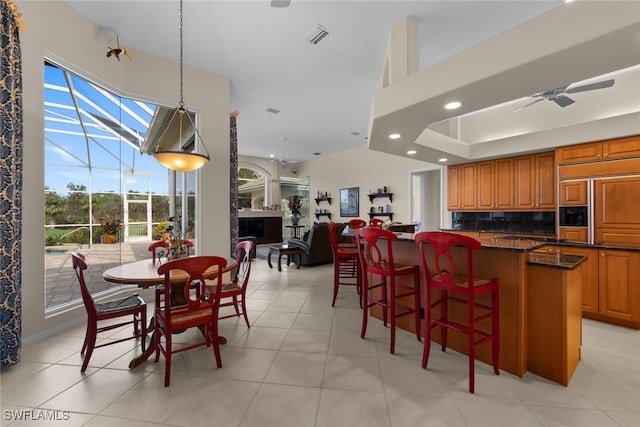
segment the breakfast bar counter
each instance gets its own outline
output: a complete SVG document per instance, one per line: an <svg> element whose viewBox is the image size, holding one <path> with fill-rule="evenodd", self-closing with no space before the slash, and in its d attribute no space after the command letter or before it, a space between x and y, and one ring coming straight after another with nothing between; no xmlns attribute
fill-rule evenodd
<svg viewBox="0 0 640 427"><path fill-rule="evenodd" d="M579 361L580 330L576 330L576 315L580 318L580 280L578 272L583 257L564 258L554 257L543 257L532 251L543 246L544 241L497 239L481 239L482 248L474 253L474 276L499 279L500 307L500 369L521 377L529 370L529 347L540 343L529 341L529 332L533 331L535 336L544 338L549 326L540 322L552 312L557 317L572 317L572 329L567 331L574 339L572 351ZM412 233L399 233L393 247L395 262L419 265L419 252ZM448 348L467 354L467 338L461 334L449 333ZM449 317L466 323L466 308L450 305ZM484 345L476 348L477 359L489 364L491 360L490 346ZM467 266L462 248L454 248L453 255L460 267ZM414 332L413 322L407 318L399 318L398 327ZM556 354L548 345L562 346L554 342L539 349L538 353ZM427 246L427 260L431 269L433 249ZM439 328L435 328L432 335L433 341L440 342ZM559 360L545 360L541 363L560 364ZM549 377L542 368L537 370L542 376ZM552 380L563 383L567 382L552 376ZM535 302L535 306L530 306L529 302ZM540 309L539 304L543 305L544 311ZM374 311L373 316L381 316Z"/></svg>

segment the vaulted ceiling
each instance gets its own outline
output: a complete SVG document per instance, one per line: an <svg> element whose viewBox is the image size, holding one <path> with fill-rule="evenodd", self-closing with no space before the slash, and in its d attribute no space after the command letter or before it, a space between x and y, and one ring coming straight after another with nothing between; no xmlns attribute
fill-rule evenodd
<svg viewBox="0 0 640 427"><path fill-rule="evenodd" d="M546 142L573 135L572 126L598 123L601 119L640 111L640 79L638 69L615 77L614 87L571 95L576 103L564 108L546 100L516 113L512 112L532 99L525 96L582 80L598 81L600 73L577 72L575 66L559 61L542 68L524 70L501 80L499 67L490 67L495 77L481 82L463 82L477 71L486 72L485 64L503 64L510 69L529 54L538 59L563 49L566 43L579 44L573 33L589 39L594 21L581 13L574 17L562 9L578 8L581 2L566 4L556 1L324 1L292 0L289 7L272 8L269 1L184 1L184 63L228 77L231 82L231 110L239 110L238 124L239 152L243 155L299 161L369 143L373 149L406 156L406 143L426 152L416 157L431 162L448 151L451 162L545 148L539 137L546 134ZM140 50L178 61L179 1L142 1L128 2L67 0L68 4L118 39L131 51ZM383 88L383 74L391 27L408 16L418 25L419 72L396 84ZM431 104L440 108L440 89L480 98L463 105L464 118L448 121L457 113L424 115L424 111L412 110L411 103ZM613 19L618 26L621 12L637 23L629 30L638 37L630 44L639 44L640 2L609 2L594 31ZM400 132L413 139L389 146L384 122L403 124ZM517 26L521 30L498 50L492 50L492 38ZM617 64L609 50L587 50L599 62ZM316 46L306 40L317 30L326 29L329 34ZM491 108L481 115L468 113L507 101L514 101L503 108ZM635 64L640 64L640 49L624 54L635 58ZM432 72L434 78L425 87L425 73ZM530 23L532 19L544 19L546 27ZM566 33L567 41L553 38ZM410 92L407 99L396 91ZM519 144L508 146L510 137ZM491 55L478 55L483 49ZM501 129L507 123L513 129Z"/></svg>

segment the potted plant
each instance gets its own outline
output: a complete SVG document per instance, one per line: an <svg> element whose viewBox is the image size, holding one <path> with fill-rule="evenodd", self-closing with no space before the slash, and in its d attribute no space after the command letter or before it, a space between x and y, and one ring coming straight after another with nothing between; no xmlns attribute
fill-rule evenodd
<svg viewBox="0 0 640 427"><path fill-rule="evenodd" d="M104 243L109 244L114 244L117 240L117 235L118 231L122 228L122 224L119 219L110 220L104 221L101 225L101 227L104 232Z"/></svg>

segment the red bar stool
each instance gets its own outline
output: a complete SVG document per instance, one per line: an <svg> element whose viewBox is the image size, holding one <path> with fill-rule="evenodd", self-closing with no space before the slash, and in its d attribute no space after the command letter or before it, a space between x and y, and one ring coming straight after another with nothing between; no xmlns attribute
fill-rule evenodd
<svg viewBox="0 0 640 427"><path fill-rule="evenodd" d="M369 221L369 226L380 228L384 225L384 220L383 220L379 218L371 218Z"/></svg>
<svg viewBox="0 0 640 427"><path fill-rule="evenodd" d="M339 246L337 231L337 225L331 221L328 225L333 258L334 272L334 290L332 304L332 308L335 304L340 285L355 286L358 293L360 293L360 276L358 258L358 251L355 246L349 247Z"/></svg>
<svg viewBox="0 0 640 427"><path fill-rule="evenodd" d="M366 221L365 221L361 219L353 219L348 222L348 228L354 232L358 229L364 227L368 226L367 225ZM352 241L354 242L344 243L339 243L340 248L341 247L345 247L356 248L355 238L355 234Z"/></svg>
<svg viewBox="0 0 640 427"><path fill-rule="evenodd" d="M499 376L499 284L497 279L486 279L473 277L473 251L481 249L481 245L479 241L470 237L454 233L440 232L421 232L415 235L415 240L419 247L421 263L425 286L425 313L424 326L425 336L422 367L426 368L428 362L432 329L440 325L442 341L442 352L446 350L448 329L467 335L468 339L469 383L469 392L474 394L474 378L475 346L490 342L492 343L492 363L495 374ZM467 310L467 320L465 325L448 318L449 303L463 304ZM461 247L464 252L464 259L458 259L458 266L451 250L454 246ZM490 292L490 305L477 303L476 296ZM427 255L426 250L427 244L434 248L434 255ZM440 298L434 301L433 289L440 291ZM440 317L433 316L433 308L440 308ZM428 256L434 267L433 271L429 267ZM485 325L490 321L490 327ZM466 260L466 272L464 269Z"/></svg>
<svg viewBox="0 0 640 427"><path fill-rule="evenodd" d="M390 353L395 353L395 333L396 319L403 316L414 315L416 336L420 342L420 275L418 265L407 265L394 262L392 244L397 238L396 234L387 230L373 227L366 227L356 230L356 239L361 269L361 292L363 304L363 317L361 338L364 338L366 333L369 308L377 306L382 308L383 320L385 327L389 321L391 330ZM411 284L400 283L397 279L404 276L414 276ZM408 305L404 298L412 298L413 306Z"/></svg>

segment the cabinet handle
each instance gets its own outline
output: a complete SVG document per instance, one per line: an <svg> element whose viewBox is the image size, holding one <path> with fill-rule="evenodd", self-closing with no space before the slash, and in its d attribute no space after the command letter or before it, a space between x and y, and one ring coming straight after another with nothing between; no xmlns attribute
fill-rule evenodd
<svg viewBox="0 0 640 427"><path fill-rule="evenodd" d="M602 258L603 257L607 255L605 253L601 253Z"/></svg>

